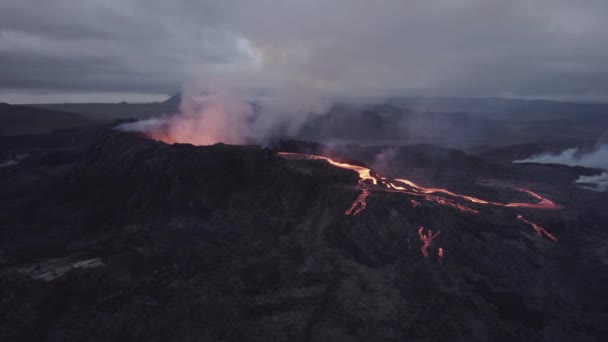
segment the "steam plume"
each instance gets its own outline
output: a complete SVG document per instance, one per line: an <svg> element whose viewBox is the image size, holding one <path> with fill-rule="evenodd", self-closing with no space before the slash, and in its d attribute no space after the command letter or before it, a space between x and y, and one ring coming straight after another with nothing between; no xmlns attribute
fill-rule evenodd
<svg viewBox="0 0 608 342"><path fill-rule="evenodd" d="M594 151L587 153L582 153L576 148L567 149L557 154L546 153L533 156L529 158L514 161L514 163L529 163L552 164L559 164L573 166L580 166L596 168L608 169L608 144L601 144ZM580 176L575 182L579 184L593 184L593 187L587 186L584 188L600 191L608 191L608 173L605 172L601 174L592 176Z"/></svg>
<svg viewBox="0 0 608 342"><path fill-rule="evenodd" d="M584 188L596 191L608 191L608 172L604 172L600 175L586 176L580 176L575 182L578 184L582 184L591 185L593 186L582 186Z"/></svg>
<svg viewBox="0 0 608 342"><path fill-rule="evenodd" d="M224 71L223 77L212 78L213 74L209 69L203 68L197 72L198 77L187 84L184 88L179 111L174 115L144 120L119 126L122 130L144 132L152 138L170 143L189 143L197 145L208 145L220 142L231 144L243 144L252 143L264 145L276 135L288 136L296 132L310 115L324 111L330 100L320 95L317 89L270 77L261 71L243 70Z"/></svg>
<svg viewBox="0 0 608 342"><path fill-rule="evenodd" d="M567 149L557 154L546 153L532 156L532 157L520 160L515 160L514 163L529 163L552 164L559 164L573 166L579 166L608 169L608 145L601 145L596 149L590 153L584 154L580 153L578 149L576 148Z"/></svg>

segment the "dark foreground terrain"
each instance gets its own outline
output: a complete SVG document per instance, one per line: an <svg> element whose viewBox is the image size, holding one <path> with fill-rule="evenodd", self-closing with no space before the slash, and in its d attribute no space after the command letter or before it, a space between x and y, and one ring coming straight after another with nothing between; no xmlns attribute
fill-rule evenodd
<svg viewBox="0 0 608 342"><path fill-rule="evenodd" d="M0 341L109 341L128 340L151 341L509 341L602 341L608 336L608 269L607 194L576 188L571 181L594 170L546 165L514 165L428 145L405 146L391 151L391 165L377 165L385 175L408 178L427 186L440 186L466 194L501 201L535 201L509 189L522 185L564 206L563 210L551 211L470 205L480 213L475 215L399 193L371 192L366 209L354 217L344 213L359 194L357 173L317 160L285 160L271 150L253 146L215 146L168 145L100 126L32 136L0 138L0 313ZM335 152L371 165L385 149L352 147ZM425 259L418 230L421 225L441 234L434 239ZM514 218L520 213L557 236L557 243L535 233L531 226ZM316 146L293 142L278 145L283 150L312 153Z"/></svg>

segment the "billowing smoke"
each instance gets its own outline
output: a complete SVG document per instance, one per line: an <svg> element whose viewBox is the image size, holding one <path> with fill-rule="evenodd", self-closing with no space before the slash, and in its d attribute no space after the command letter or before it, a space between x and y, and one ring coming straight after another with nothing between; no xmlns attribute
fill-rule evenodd
<svg viewBox="0 0 608 342"><path fill-rule="evenodd" d="M339 95L336 84L325 81L319 74L327 75L331 70L312 72L317 67L329 66L323 56L304 50L300 50L288 44L277 46L268 43L270 31L260 37L251 30L247 36L237 38L242 56L238 61L221 65L204 62L190 67L191 77L183 87L179 112L177 115L154 119L123 126L122 129L145 131L152 137L165 141L205 145L219 142L235 144L250 143L263 144L276 135L288 136L296 132L303 123L312 115L325 112L328 107ZM242 21L244 26L251 24L252 14ZM149 131L156 127L157 131Z"/></svg>
<svg viewBox="0 0 608 342"><path fill-rule="evenodd" d="M587 167L608 169L608 145L600 145L594 151L587 153L582 153L576 148L568 149L556 154L548 153L540 154L532 156L532 157L520 160L515 160L514 163L529 163L552 164L559 164L573 166L582 166Z"/></svg>
<svg viewBox="0 0 608 342"><path fill-rule="evenodd" d="M600 175L586 176L580 176L575 182L579 184L583 185L584 188L596 191L608 191L608 172L604 172Z"/></svg>
<svg viewBox="0 0 608 342"><path fill-rule="evenodd" d="M384 149L379 153L375 156L372 166L374 170L381 172L385 172L390 169L391 164L397 155L398 149L395 147L390 147Z"/></svg>
<svg viewBox="0 0 608 342"><path fill-rule="evenodd" d="M290 134L312 113L319 113L335 99L371 102L376 99L394 96L454 96L541 95L546 86L541 80L549 80L549 85L566 85L555 96L583 88L605 68L599 63L579 68L567 58L574 51L586 51L585 46L577 46L586 39L575 39L579 33L582 37L604 36L592 25L576 25L575 36L568 32L569 25L545 25L548 18L559 18L566 13L580 13L576 18L585 16L591 9L568 6L540 6L536 12L528 1L521 0L489 4L483 0L457 1L392 1L372 2L364 0L306 1L219 1L226 9L218 13L229 13L225 20L214 18L220 25L206 30L188 29L184 37L172 37L169 49L153 43L154 55L172 54L173 41L180 42L179 73L191 78L184 87L182 108L176 117L160 119L167 141L200 143L223 142L263 142L278 132ZM453 123L438 119L429 124L421 122L427 132L420 138L433 141L446 139L444 132L453 132ZM539 41L547 42L561 36L553 49L546 49ZM591 77L572 77L571 71L586 70ZM206 11L192 11L196 19ZM143 70L157 71L156 63ZM131 129L152 124L128 125ZM505 50L506 45L520 48ZM423 131L414 127L412 133ZM527 63L511 64L523 60ZM586 82L575 83L578 78Z"/></svg>
<svg viewBox="0 0 608 342"><path fill-rule="evenodd" d="M579 158L577 156L578 148L572 148L563 151L559 153L544 153L535 155L531 157L524 159L512 161L515 163L529 163L552 164L560 164L572 166L576 166Z"/></svg>
<svg viewBox="0 0 608 342"><path fill-rule="evenodd" d="M559 153L546 153L533 156L529 158L514 161L514 163L529 163L552 164L559 164L573 166L581 166L595 168L599 168L608 170L608 144L603 143L599 145L592 151L588 153L581 153L578 148L567 149ZM577 179L575 183L583 184L587 184L586 188L600 191L604 191L608 190L608 173L606 172L599 175L589 176L582 176Z"/></svg>
<svg viewBox="0 0 608 342"><path fill-rule="evenodd" d="M236 25L228 33L226 39L235 42L237 53L229 60L219 62L206 60L189 67L187 73L191 79L183 86L181 110L176 115L125 125L123 129L144 131L153 138L165 141L199 144L226 143L255 143L264 144L275 135L288 136L296 131L313 113L322 113L335 99L360 100L410 93L420 93L429 88L436 90L446 84L462 84L453 80L466 78L454 72L464 69L446 65L455 58L446 59L426 38L425 31L436 32L436 25L427 25L418 20L404 20L404 13L416 19L423 14L441 19L437 23L445 23L443 15L452 6L428 6L395 2L374 4L362 0L329 2L315 0L281 2L261 0L240 2L230 22ZM478 11L477 6L472 6L471 11Z"/></svg>
<svg viewBox="0 0 608 342"><path fill-rule="evenodd" d="M242 144L248 141L252 135L246 123L254 119L254 113L253 106L241 101L231 100L215 95L210 95L197 99L187 99L182 101L180 112L175 115L149 119L123 125L119 128L126 130L144 132L151 138L169 143L189 143L197 145L208 145L220 142L232 144Z"/></svg>
<svg viewBox="0 0 608 342"><path fill-rule="evenodd" d="M200 66L195 73L196 77L185 86L181 98L179 113L122 125L121 130L145 132L149 137L169 143L190 143L196 145L208 145L220 142L231 144L246 144L251 143L264 145L277 136L289 136L295 133L304 122L312 115L323 112L330 102L329 97L324 96L314 87L294 83L287 80L273 77L271 72L266 73L262 70L244 69L223 71L221 77L206 66Z"/></svg>

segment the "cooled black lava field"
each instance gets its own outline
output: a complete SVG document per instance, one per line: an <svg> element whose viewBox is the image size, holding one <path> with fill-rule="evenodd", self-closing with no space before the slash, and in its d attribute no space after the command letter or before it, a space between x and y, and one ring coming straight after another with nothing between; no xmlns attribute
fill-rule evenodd
<svg viewBox="0 0 608 342"><path fill-rule="evenodd" d="M270 148L219 144L210 146L170 145L104 125L37 135L0 138L0 292L0 339L8 341L125 340L158 341L172 340L241 341L505 341L595 341L607 336L608 284L608 194L581 189L571 182L589 169L552 165L519 164L429 145L392 146L393 162L373 171L379 177L408 180L422 187L446 189L458 194L499 203L539 203L539 199L517 189L522 187L560 206L552 209L484 205L444 193L435 193L439 201L360 181L358 173L317 159L285 158L279 152L320 155L361 167L370 167L385 147L342 146L328 149L318 144L284 140ZM362 185L370 190L363 209L354 215L345 213L362 192ZM441 199L470 208L471 212L443 203ZM533 223L556 239L536 230Z"/></svg>

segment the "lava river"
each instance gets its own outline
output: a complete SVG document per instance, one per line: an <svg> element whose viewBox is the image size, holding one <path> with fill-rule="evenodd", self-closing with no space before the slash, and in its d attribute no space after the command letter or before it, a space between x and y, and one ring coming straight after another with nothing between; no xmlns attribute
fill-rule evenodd
<svg viewBox="0 0 608 342"><path fill-rule="evenodd" d="M279 152L280 156L287 159L324 160L334 166L344 169L352 170L358 173L359 177L358 186L361 190L360 194L350 207L346 210L345 215L356 215L366 208L366 201L372 191L396 192L418 197L424 200L432 202L470 214L476 214L480 212L462 203L468 203L478 205L487 205L500 207L557 210L563 207L546 198L528 189L518 188L520 192L530 195L537 202L522 202L502 203L478 198L471 196L455 193L445 189L437 188L428 188L420 186L409 180L400 178L392 179L379 175L367 167L335 161L328 157L315 155L297 153ZM518 219L532 226L539 235L544 235L556 243L557 239L543 228L523 218L519 214ZM415 208L420 204L416 201L410 201Z"/></svg>

